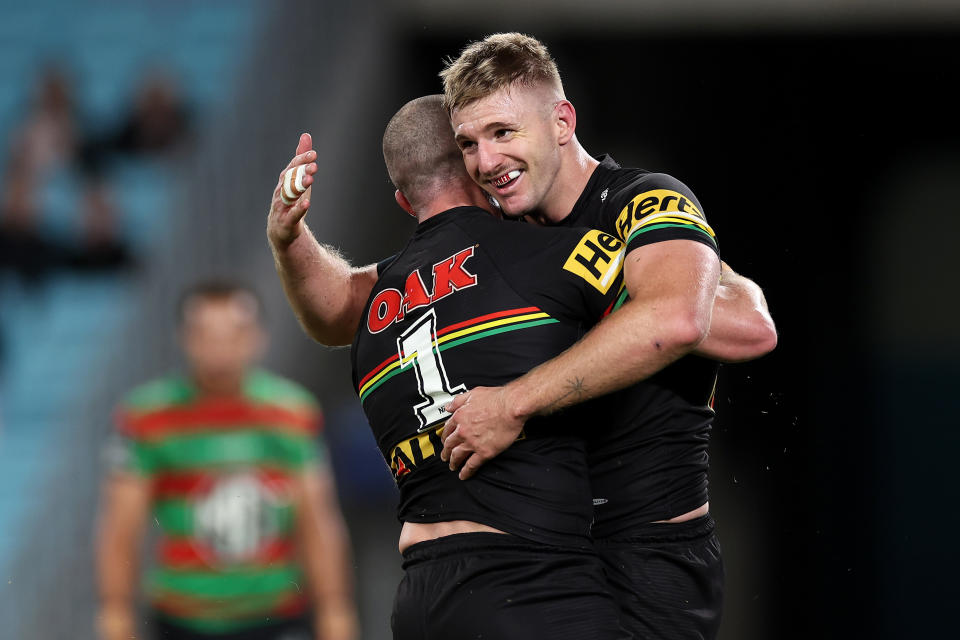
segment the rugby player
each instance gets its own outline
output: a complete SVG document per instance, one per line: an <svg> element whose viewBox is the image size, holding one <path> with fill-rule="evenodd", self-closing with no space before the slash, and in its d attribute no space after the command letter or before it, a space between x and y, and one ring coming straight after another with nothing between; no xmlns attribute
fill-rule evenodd
<svg viewBox="0 0 960 640"><path fill-rule="evenodd" d="M125 640L140 636L136 602L140 547L149 523L156 523L159 535L156 562L149 571L147 597L154 638L172 640L355 640L358 636L350 573L349 542L337 502L333 477L316 432L323 420L316 400L298 385L254 366L266 343L257 297L247 288L228 282L206 282L188 289L180 306L180 331L189 371L156 379L131 391L117 409L118 428L109 449L111 468L105 481L97 549L97 564L101 601L98 623L101 640Z"/></svg>
<svg viewBox="0 0 960 640"><path fill-rule="evenodd" d="M611 157L592 158L576 139L576 112L564 94L557 68L545 46L530 36L499 33L469 46L442 73L446 103L469 175L498 201L505 216L525 216L548 226L592 226L620 239L626 246L624 278L631 301L563 355L498 389L473 389L451 402L453 414L446 427L444 457L466 477L515 439L526 419L620 389L628 382L644 381L607 399L609 428L595 433L590 445L591 480L596 507L593 531L628 628L639 637L715 638L722 609L723 568L707 495L707 445L713 413L709 406L718 364L691 354L724 317L712 317L721 269L715 232L707 222L700 203L689 187L668 175L620 167ZM755 306L760 322L741 352L734 348L724 359L736 360L763 354L775 346L776 334L761 296Z"/></svg>
<svg viewBox="0 0 960 640"><path fill-rule="evenodd" d="M506 383L573 344L592 324L615 306L623 285L618 255L623 244L607 234L585 229L548 229L499 220L483 191L467 176L439 94L410 101L390 120L383 137L383 153L398 204L419 223L407 245L379 274L352 346L353 381L374 436L399 488L398 518L403 522L399 543L405 575L398 588L392 620L395 639L445 638L551 639L626 638L589 535L592 512L581 412L573 411L527 422L523 439L464 483L438 457L442 447L439 432L448 416L444 408L454 395L477 385ZM592 243L601 245L608 258L601 286L574 266ZM503 224L522 227L505 232Z"/></svg>

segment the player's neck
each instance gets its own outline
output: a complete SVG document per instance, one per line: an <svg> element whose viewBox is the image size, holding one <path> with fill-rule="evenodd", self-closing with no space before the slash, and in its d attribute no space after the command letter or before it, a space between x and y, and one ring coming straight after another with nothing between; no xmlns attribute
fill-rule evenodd
<svg viewBox="0 0 960 640"><path fill-rule="evenodd" d="M439 214L454 208L468 206L480 208L492 213L494 209L480 189L470 186L466 188L452 188L444 190L417 212L417 221L421 223Z"/></svg>
<svg viewBox="0 0 960 640"><path fill-rule="evenodd" d="M563 154L560 169L549 190L540 209L535 216L542 224L558 224L570 215L571 211L585 189L599 162L589 155L574 136L563 150Z"/></svg>
<svg viewBox="0 0 960 640"><path fill-rule="evenodd" d="M223 398L235 398L243 395L245 375L241 374L237 376L205 376L197 372L193 372L192 377L193 383L200 395L205 398L212 399Z"/></svg>

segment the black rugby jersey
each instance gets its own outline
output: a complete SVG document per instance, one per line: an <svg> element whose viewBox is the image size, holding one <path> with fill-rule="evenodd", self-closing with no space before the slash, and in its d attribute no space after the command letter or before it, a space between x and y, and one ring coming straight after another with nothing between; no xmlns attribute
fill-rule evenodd
<svg viewBox="0 0 960 640"><path fill-rule="evenodd" d="M608 428L591 430L588 450L595 507L594 537L628 536L632 527L681 515L707 502L708 437L714 414L710 404L719 365L712 361L689 354L642 382L603 398ZM560 226L592 227L609 233L626 242L626 253L642 245L673 239L689 239L717 249L715 234L707 223L698 199L684 184L669 175L621 167L609 156L603 156L572 211Z"/></svg>
<svg viewBox="0 0 960 640"><path fill-rule="evenodd" d="M473 478L462 482L438 457L442 447L438 432L448 415L443 408L455 394L476 386L502 386L572 345L594 322L615 307L622 293L622 242L596 230L548 229L497 219L479 208L460 206L420 223L411 240L392 262L386 263L372 292L352 348L354 386L383 455L391 469L400 491L399 520L411 522L436 522L463 519L479 522L533 541L563 545L587 546L592 512L580 408L526 423L522 437L502 454L484 464Z"/></svg>

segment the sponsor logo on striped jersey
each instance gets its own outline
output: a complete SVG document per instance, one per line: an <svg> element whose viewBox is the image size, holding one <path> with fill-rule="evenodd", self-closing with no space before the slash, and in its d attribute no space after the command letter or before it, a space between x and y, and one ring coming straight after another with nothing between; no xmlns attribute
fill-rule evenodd
<svg viewBox="0 0 960 640"><path fill-rule="evenodd" d="M403 319L407 313L415 309L427 306L457 291L477 285L478 279L476 275L467 271L464 265L468 259L474 255L475 247L470 246L433 265L431 271L432 287L428 290L418 268L408 275L403 292L389 287L377 293L370 306L367 319L367 330L373 334L379 333L395 322Z"/></svg>
<svg viewBox="0 0 960 640"><path fill-rule="evenodd" d="M623 208L616 222L616 228L621 240L628 242L634 234L670 226L686 227L706 234L715 240L715 234L706 221L701 211L684 195L672 190L664 189L655 189L638 194Z"/></svg>
<svg viewBox="0 0 960 640"><path fill-rule="evenodd" d="M599 291L605 294L615 280L622 267L623 261L623 243L612 236L598 230L589 230L581 239L564 264L564 269L582 278Z"/></svg>

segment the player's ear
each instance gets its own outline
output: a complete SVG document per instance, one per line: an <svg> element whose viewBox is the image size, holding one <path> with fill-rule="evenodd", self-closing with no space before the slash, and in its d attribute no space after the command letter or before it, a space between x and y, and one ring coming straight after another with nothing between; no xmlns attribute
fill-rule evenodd
<svg viewBox="0 0 960 640"><path fill-rule="evenodd" d="M399 206L410 215L416 219L417 216L411 204L400 190L395 190L395 199Z"/></svg>
<svg viewBox="0 0 960 640"><path fill-rule="evenodd" d="M555 123L557 128L558 144L565 145L574 137L576 125L576 113L572 103L566 100L562 100L555 106Z"/></svg>

